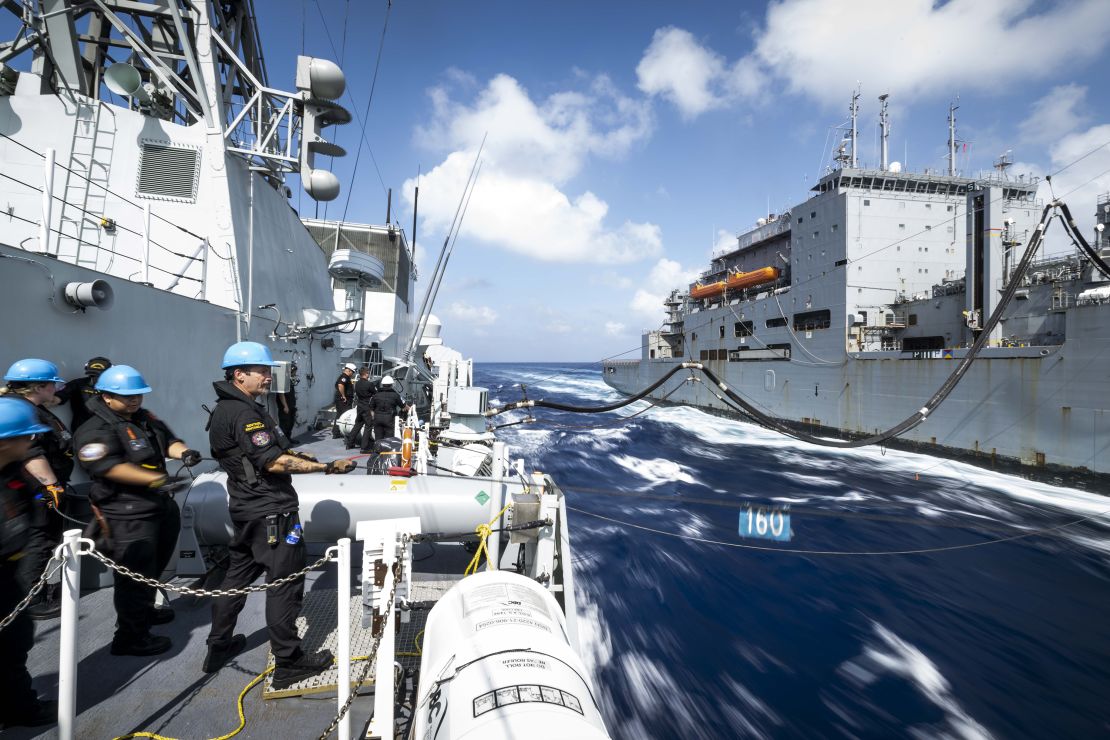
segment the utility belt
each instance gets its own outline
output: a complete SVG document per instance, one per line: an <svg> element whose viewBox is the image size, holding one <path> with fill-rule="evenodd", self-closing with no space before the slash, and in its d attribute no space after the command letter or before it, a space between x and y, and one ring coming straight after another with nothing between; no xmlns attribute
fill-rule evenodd
<svg viewBox="0 0 1110 740"><path fill-rule="evenodd" d="M298 512L288 512L279 514L273 514L265 516L266 540L269 547L275 547L283 542L288 545L295 546L303 543L303 531Z"/></svg>

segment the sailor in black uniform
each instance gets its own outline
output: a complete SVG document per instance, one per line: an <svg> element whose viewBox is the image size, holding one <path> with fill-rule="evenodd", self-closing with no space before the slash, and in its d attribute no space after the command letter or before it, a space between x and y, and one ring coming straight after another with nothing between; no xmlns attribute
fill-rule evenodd
<svg viewBox="0 0 1110 740"><path fill-rule="evenodd" d="M380 380L380 389L374 395L371 401L371 411L373 416L375 441L379 442L386 438L394 435L395 423L395 417L401 411L408 407L394 388L394 379L387 375Z"/></svg>
<svg viewBox="0 0 1110 740"><path fill-rule="evenodd" d="M347 438L346 445L348 449L358 446L362 454L372 452L369 448L373 421L370 407L372 398L377 390L377 384L370 380L368 367L363 366L359 371L359 380L354 383L354 394L357 412L356 421Z"/></svg>
<svg viewBox="0 0 1110 740"><path fill-rule="evenodd" d="M68 382L64 388L57 393L57 397L64 403L68 402L71 410L71 422L68 428L75 430L85 422L91 415L87 408L87 403L99 393L95 389L95 385L101 373L113 365L108 358L99 356L89 359L84 368L84 375Z"/></svg>
<svg viewBox="0 0 1110 740"><path fill-rule="evenodd" d="M3 391L5 395L20 399L30 406L39 423L50 429L34 438L24 462L24 476L34 495L34 503L31 507L27 541L17 569L17 577L23 592L27 593L38 579L54 548L60 543L63 526L62 519L56 511L62 510L65 490L74 466L71 435L63 422L46 407L55 402L55 391L63 382L54 363L40 359L28 358L15 362L3 377L7 384ZM39 592L28 608L28 615L35 620L53 619L60 614L59 585L51 584Z"/></svg>
<svg viewBox="0 0 1110 740"><path fill-rule="evenodd" d="M351 408L354 402L353 377L357 367L354 363L346 363L343 368L334 385L335 424L333 426L333 439L342 436L338 425L338 420L340 416Z"/></svg>
<svg viewBox="0 0 1110 740"><path fill-rule="evenodd" d="M23 462L30 448L33 435L49 432L49 428L38 422L31 408L22 400L0 397L0 615L8 616L25 594L16 580L16 564L20 558L27 526L28 487L23 476ZM0 634L0 729L27 726L35 727L53 724L57 713L57 702L40 700L32 686L32 679L26 667L26 661L34 639L34 628L26 613L22 611Z"/></svg>
<svg viewBox="0 0 1110 740"><path fill-rule="evenodd" d="M305 568L305 547L299 516L299 504L290 473L347 473L355 468L355 463L345 458L322 464L309 454L291 449L291 443L257 399L269 391L273 361L268 347L254 342L240 342L231 346L224 355L225 381L213 384L219 399L210 419L210 441L213 454L228 477L229 508L234 531L229 547L230 561L222 589L244 588L264 573L269 583ZM295 623L302 604L304 577L266 592L266 620L276 664L272 687L278 690L319 673L331 666L333 656L326 650L310 655L303 652ZM208 652L202 667L205 672L215 672L245 647L245 636L233 634L238 615L245 605L246 595L214 599Z"/></svg>
<svg viewBox="0 0 1110 740"><path fill-rule="evenodd" d="M167 475L166 458L180 459L186 467L200 463L201 453L188 448L160 419L141 407L143 395L152 391L139 372L130 366L116 365L103 373L95 386L101 395L87 404L92 416L73 435L79 463L94 481L89 498L106 525L103 535L109 557L143 576L157 579L171 559L180 530L180 513L172 494L188 485L187 480ZM172 608L155 608L155 589L115 572L114 603L117 614L116 632L111 645L111 654L147 656L166 652L173 645L168 637L151 635L150 626L174 620Z"/></svg>

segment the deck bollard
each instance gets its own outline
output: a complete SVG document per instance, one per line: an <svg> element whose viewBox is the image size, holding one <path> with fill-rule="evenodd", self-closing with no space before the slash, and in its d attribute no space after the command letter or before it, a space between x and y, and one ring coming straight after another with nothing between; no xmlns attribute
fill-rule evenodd
<svg viewBox="0 0 1110 740"><path fill-rule="evenodd" d="M77 664L77 636L81 565L79 541L82 533L78 528L64 532L63 542L59 549L64 559L61 575L61 586L62 606L59 633L60 638L58 684L58 737L62 740L72 740L75 736Z"/></svg>
<svg viewBox="0 0 1110 740"><path fill-rule="evenodd" d="M337 703L337 711L341 711L350 695L351 687L351 638L350 598L351 584L351 538L340 538L338 542L337 575L338 602L337 643L338 654ZM341 719L338 728L338 740L350 740L350 715L348 711Z"/></svg>

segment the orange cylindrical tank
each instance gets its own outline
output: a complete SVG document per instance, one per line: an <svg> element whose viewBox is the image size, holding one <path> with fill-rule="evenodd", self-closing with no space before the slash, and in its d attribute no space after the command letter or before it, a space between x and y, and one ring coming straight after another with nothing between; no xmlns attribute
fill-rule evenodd
<svg viewBox="0 0 1110 740"><path fill-rule="evenodd" d="M754 271L743 273L735 273L729 276L726 282L727 288L731 290L747 288L776 280L781 274L779 268L769 266Z"/></svg>
<svg viewBox="0 0 1110 740"><path fill-rule="evenodd" d="M690 290L689 296L694 299L702 299L716 296L724 293L726 289L726 285L725 281L718 281L713 283L705 284L696 283Z"/></svg>

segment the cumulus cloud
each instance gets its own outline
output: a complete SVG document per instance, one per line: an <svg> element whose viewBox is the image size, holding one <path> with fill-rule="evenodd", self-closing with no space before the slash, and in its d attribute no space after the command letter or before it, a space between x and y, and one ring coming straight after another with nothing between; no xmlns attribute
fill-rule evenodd
<svg viewBox="0 0 1110 740"><path fill-rule="evenodd" d="M624 334L626 330L626 324L619 322L609 321L604 323L604 330L607 335L612 336L618 336Z"/></svg>
<svg viewBox="0 0 1110 740"><path fill-rule="evenodd" d="M1051 91L1032 106L1032 112L1019 126L1019 136L1022 141L1034 145L1039 145L1055 141L1085 124L1090 119L1082 112L1088 88L1075 84L1056 86Z"/></svg>
<svg viewBox="0 0 1110 740"><path fill-rule="evenodd" d="M434 110L430 121L416 132L417 141L426 147L446 154L445 159L421 179L422 200L419 207L427 230L447 231L480 144L486 138L479 178L466 212L465 231L471 237L544 261L622 263L657 255L662 247L659 226L627 220L615 225L607 221L609 205L594 192L567 193L564 186L594 157L619 158L651 134L652 124L649 103L622 95L606 76L585 80L584 89L558 92L537 101L513 77L498 74L467 103L451 98L455 88L439 87L429 91ZM409 180L403 189L411 204L414 180Z"/></svg>
<svg viewBox="0 0 1110 740"><path fill-rule="evenodd" d="M455 301L448 308L448 315L471 326L487 326L496 322L498 315L496 311L487 306L476 306L460 301Z"/></svg>
<svg viewBox="0 0 1110 740"><path fill-rule="evenodd" d="M737 234L731 231L718 228L714 245L711 251L711 255L715 256L736 250L738 246Z"/></svg>
<svg viewBox="0 0 1110 740"><path fill-rule="evenodd" d="M1067 203L1083 234L1091 240L1097 196L1110 192L1110 124L1101 124L1062 137L1051 149L1052 172L1065 168L1052 177L1052 192ZM1039 196L1047 200L1051 196L1047 186L1042 186Z"/></svg>
<svg viewBox="0 0 1110 740"><path fill-rule="evenodd" d="M663 302L674 288L686 288L700 273L695 269L685 269L676 261L663 258L655 264L639 289L635 292L629 305L635 313L644 318L651 324L660 324L664 318Z"/></svg>
<svg viewBox="0 0 1110 740"><path fill-rule="evenodd" d="M1110 4L1102 0L1062 0L1045 4L1029 0L900 0L782 0L769 5L763 24L752 32L754 49L733 63L680 28L657 30L638 67L641 90L670 99L687 118L742 100L755 101L773 82L782 81L788 90L828 104L840 104L859 80L872 93L889 92L907 100L973 89L991 91L1002 85L1021 84L1044 77L1061 65L1075 66L1098 57L1110 38ZM876 62L877 42L891 51Z"/></svg>

